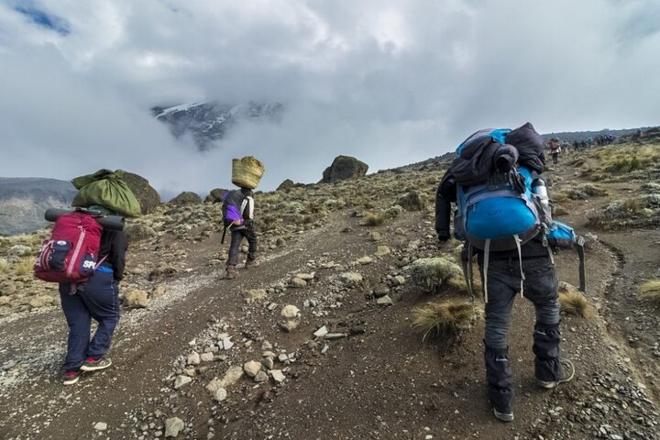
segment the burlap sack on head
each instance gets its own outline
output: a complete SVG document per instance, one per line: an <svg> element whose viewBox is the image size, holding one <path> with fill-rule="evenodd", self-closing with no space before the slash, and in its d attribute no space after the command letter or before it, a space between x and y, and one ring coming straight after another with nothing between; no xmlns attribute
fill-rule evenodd
<svg viewBox="0 0 660 440"><path fill-rule="evenodd" d="M78 177L72 180L73 185L79 190L73 201L72 206L77 207L89 207L93 205L99 205L123 216L130 217L137 217L141 215L141 210L139 202L129 187L122 179L123 172L120 169L114 172L110 170L102 169L93 174Z"/></svg>
<svg viewBox="0 0 660 440"><path fill-rule="evenodd" d="M262 176L263 176L265 169L262 163L252 156L247 156L240 159L232 159L232 183L243 188L255 189L258 185Z"/></svg>

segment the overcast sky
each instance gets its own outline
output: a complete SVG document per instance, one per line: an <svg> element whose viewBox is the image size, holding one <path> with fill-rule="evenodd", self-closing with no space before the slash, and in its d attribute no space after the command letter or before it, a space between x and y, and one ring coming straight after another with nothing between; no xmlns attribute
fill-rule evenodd
<svg viewBox="0 0 660 440"><path fill-rule="evenodd" d="M201 192L230 184L230 158L254 153L267 164L264 188L272 188L286 178L307 182L317 181L336 154L354 155L368 163L372 171L417 161L449 151L471 132L484 127L514 127L529 120L542 132L660 125L660 0L627 0L483 1L471 0L238 0L0 0L0 177L39 176L66 179L101 168L123 168L146 176L157 188L169 192L189 189ZM251 100L283 102L287 109L280 124L243 124L209 153L198 153L189 140L174 141L166 126L152 119L148 109L153 105L183 103L201 100L239 103Z"/></svg>

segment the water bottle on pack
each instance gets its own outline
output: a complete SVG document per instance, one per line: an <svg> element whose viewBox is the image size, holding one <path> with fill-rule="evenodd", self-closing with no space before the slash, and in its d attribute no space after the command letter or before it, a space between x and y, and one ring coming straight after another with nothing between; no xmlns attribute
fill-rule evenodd
<svg viewBox="0 0 660 440"><path fill-rule="evenodd" d="M542 222L549 226L552 222L552 212L548 195L547 188L544 181L540 178L536 178L532 183L532 191L539 203L541 212L539 212Z"/></svg>

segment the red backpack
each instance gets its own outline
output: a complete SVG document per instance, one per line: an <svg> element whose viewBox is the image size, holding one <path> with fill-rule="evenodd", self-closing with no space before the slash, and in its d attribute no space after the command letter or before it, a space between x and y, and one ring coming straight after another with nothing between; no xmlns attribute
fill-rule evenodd
<svg viewBox="0 0 660 440"><path fill-rule="evenodd" d="M61 216L56 220L50 239L44 241L39 255L34 266L34 273L37 278L50 282L68 282L75 283L84 281L92 275L98 265L97 261L99 256L102 228L92 215L79 211L75 211Z"/></svg>

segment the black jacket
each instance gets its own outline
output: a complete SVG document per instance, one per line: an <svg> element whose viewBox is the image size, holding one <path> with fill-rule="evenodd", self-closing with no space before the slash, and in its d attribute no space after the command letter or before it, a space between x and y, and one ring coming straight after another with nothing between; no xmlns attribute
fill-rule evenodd
<svg viewBox="0 0 660 440"><path fill-rule="evenodd" d="M102 234L99 255L99 260L106 257L105 263L109 264L113 269L113 276L115 280L120 281L123 279L125 266L125 257L128 247L128 239L127 234L123 231L116 231L104 230Z"/></svg>

